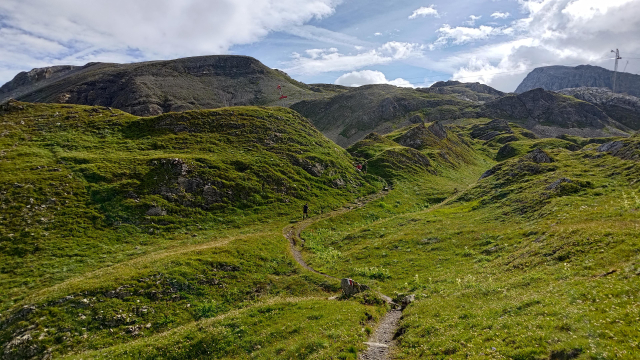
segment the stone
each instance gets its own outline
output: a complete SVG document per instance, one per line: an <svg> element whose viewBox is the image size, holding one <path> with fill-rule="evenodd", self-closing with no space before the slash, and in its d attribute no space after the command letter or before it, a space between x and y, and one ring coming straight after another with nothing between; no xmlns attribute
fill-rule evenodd
<svg viewBox="0 0 640 360"><path fill-rule="evenodd" d="M151 207L146 213L147 216L163 216L167 215L167 212L160 207L156 206L155 207Z"/></svg>
<svg viewBox="0 0 640 360"><path fill-rule="evenodd" d="M415 301L415 296L414 294L410 294L412 295L405 296L402 301L402 307L403 309L407 307L410 304Z"/></svg>
<svg viewBox="0 0 640 360"><path fill-rule="evenodd" d="M341 279L341 286L343 293L346 297L349 297L353 295L364 291L369 290L369 287L365 285L360 284L351 279L346 278L342 278L344 279Z"/></svg>
<svg viewBox="0 0 640 360"><path fill-rule="evenodd" d="M554 161L553 160L544 150L537 148L535 149L524 156L523 159L530 160L536 163L551 163Z"/></svg>
<svg viewBox="0 0 640 360"><path fill-rule="evenodd" d="M621 149L624 145L625 144L621 141L612 141L614 142L610 142L603 144L596 149L599 152L605 152L612 153L617 151Z"/></svg>
<svg viewBox="0 0 640 360"><path fill-rule="evenodd" d="M566 178L561 178L557 180L553 182L553 183L546 187L546 190L554 190L563 183L570 183L574 182L570 179Z"/></svg>

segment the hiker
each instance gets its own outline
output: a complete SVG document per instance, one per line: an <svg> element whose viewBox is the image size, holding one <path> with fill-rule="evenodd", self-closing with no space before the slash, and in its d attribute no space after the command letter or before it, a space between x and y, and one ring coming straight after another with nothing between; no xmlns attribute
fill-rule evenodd
<svg viewBox="0 0 640 360"><path fill-rule="evenodd" d="M303 220L307 218L308 218L308 204L305 204L303 207Z"/></svg>
<svg viewBox="0 0 640 360"><path fill-rule="evenodd" d="M358 171L362 171L362 165L361 164L357 164L356 169L357 167Z"/></svg>

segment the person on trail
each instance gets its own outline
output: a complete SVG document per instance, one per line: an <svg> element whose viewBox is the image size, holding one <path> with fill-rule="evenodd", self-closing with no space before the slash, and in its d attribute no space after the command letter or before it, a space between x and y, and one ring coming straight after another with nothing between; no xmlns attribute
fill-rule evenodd
<svg viewBox="0 0 640 360"><path fill-rule="evenodd" d="M307 218L308 218L308 204L305 204L303 207L303 220Z"/></svg>
<svg viewBox="0 0 640 360"><path fill-rule="evenodd" d="M360 171L362 171L362 165L361 164L357 164L356 168Z"/></svg>

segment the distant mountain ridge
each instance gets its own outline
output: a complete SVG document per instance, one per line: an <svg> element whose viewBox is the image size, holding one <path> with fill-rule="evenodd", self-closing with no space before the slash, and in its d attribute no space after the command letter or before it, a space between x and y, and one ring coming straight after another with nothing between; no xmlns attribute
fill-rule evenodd
<svg viewBox="0 0 640 360"><path fill-rule="evenodd" d="M185 58L181 59L126 64L90 63L82 67L60 66L37 69L19 74L11 81L0 87L0 102L10 98L29 102L62 103L114 107L138 116L158 115L166 112L216 108L227 106L262 105L290 105L293 99L304 99L321 98L336 91L338 87L326 88L312 87L294 80L281 71L267 67L253 57L217 55ZM287 98L280 99L278 86L282 86Z"/></svg>
<svg viewBox="0 0 640 360"><path fill-rule="evenodd" d="M612 89L614 72L601 67L588 65L581 65L576 67L560 66L550 66L537 68L530 72L518 87L515 92L519 94L537 88L554 91L570 88L587 87L596 87ZM622 72L618 72L616 86L616 92L630 95L640 97L640 75L636 75Z"/></svg>

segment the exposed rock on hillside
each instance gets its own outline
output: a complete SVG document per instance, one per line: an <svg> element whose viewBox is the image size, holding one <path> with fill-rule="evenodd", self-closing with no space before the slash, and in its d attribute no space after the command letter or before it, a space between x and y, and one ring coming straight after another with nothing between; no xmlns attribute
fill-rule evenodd
<svg viewBox="0 0 640 360"><path fill-rule="evenodd" d="M428 88L420 88L418 91L435 94L454 95L462 100L482 103L496 99L505 95L504 93L484 84L477 83L464 83L456 81L441 81L435 83Z"/></svg>
<svg viewBox="0 0 640 360"><path fill-rule="evenodd" d="M486 124L480 125L474 125L472 129L471 136L476 139L488 141L500 135L505 134L514 134L508 123L508 121L499 119L496 119Z"/></svg>
<svg viewBox="0 0 640 360"><path fill-rule="evenodd" d="M625 160L634 160L636 161L640 160L640 139L634 136L634 138L623 140L610 142L603 144L597 148L597 152L605 152Z"/></svg>
<svg viewBox="0 0 640 360"><path fill-rule="evenodd" d="M340 90L336 87L329 88L311 87L290 78L283 72L269 68L253 58L242 56L202 56L173 60L126 64L91 63L81 67L59 67L35 69L27 73L21 73L0 89L0 100L12 97L22 101L64 103L113 107L140 116L158 115L167 112L245 105L287 105L304 98L321 98ZM288 97L280 101L279 84Z"/></svg>
<svg viewBox="0 0 640 360"><path fill-rule="evenodd" d="M541 89L535 89L518 95L508 95L484 105L480 112L481 116L507 119L522 123L527 128L540 137L556 137L563 134L567 134L588 137L626 136L629 129L625 126L611 119L600 109L594 105L577 99Z"/></svg>
<svg viewBox="0 0 640 360"><path fill-rule="evenodd" d="M536 68L530 73L526 77L516 90L516 93L523 93L530 90L538 88L555 91L569 88L588 87L612 88L613 76L613 71L608 70L601 67L585 65L575 67L559 66L552 66ZM640 75L636 75L627 73L618 73L617 77L616 90L618 92L640 97Z"/></svg>
<svg viewBox="0 0 640 360"><path fill-rule="evenodd" d="M419 150L429 145L429 138L434 136L438 139L442 140L447 137L447 132L443 125L439 122L435 122L428 127L428 128L423 124L413 127L396 140L401 145Z"/></svg>
<svg viewBox="0 0 640 360"><path fill-rule="evenodd" d="M626 126L634 130L640 130L640 98L633 96L615 93L608 89L604 88L584 87L575 88L559 90L558 93L575 97L576 98L588 102L597 106L605 112L609 117Z"/></svg>

